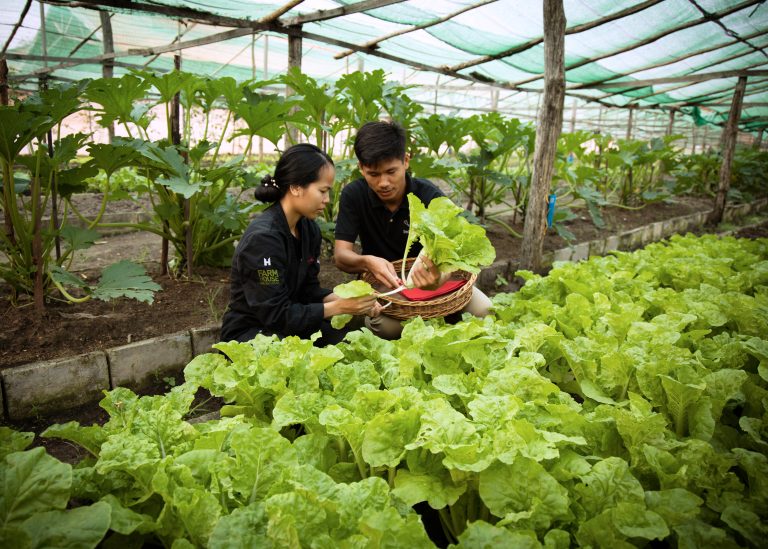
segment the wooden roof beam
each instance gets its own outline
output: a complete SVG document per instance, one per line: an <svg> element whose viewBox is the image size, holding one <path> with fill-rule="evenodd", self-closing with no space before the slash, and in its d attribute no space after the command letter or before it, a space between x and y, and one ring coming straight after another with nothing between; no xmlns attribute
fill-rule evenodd
<svg viewBox="0 0 768 549"><path fill-rule="evenodd" d="M725 26L719 17L716 17L712 19L714 23L721 27L726 34L734 38L748 46L757 52L761 53L768 58L768 54L761 48L755 46L746 39L741 37L732 30ZM709 12L699 5L699 3L694 0L688 0L699 12L706 17L712 17L713 14Z"/></svg>
<svg viewBox="0 0 768 549"><path fill-rule="evenodd" d="M739 40L731 40L733 41L718 44L688 53L670 60L644 66L625 73L598 81L587 83L582 83L570 86L568 89L581 89L587 86L593 86L604 83L616 78L628 77L632 74L654 69L679 62L700 55L737 44ZM716 63L723 63L749 54L752 52L742 52L720 60ZM768 34L766 31L758 31L744 38L748 39L753 39Z"/></svg>
<svg viewBox="0 0 768 549"><path fill-rule="evenodd" d="M716 79L746 76L768 76L768 70L740 69L734 70L722 71L692 75L669 77L630 81L621 81L582 86L582 89L625 88L637 88L655 85L683 82L690 84Z"/></svg>
<svg viewBox="0 0 768 549"><path fill-rule="evenodd" d="M27 0L25 5L20 14L19 18L17 22L14 26L0 53L0 55L4 55L6 52L16 33L22 24L31 6L32 0Z"/></svg>
<svg viewBox="0 0 768 549"><path fill-rule="evenodd" d="M301 15L280 21L284 26L295 26L313 22L321 21L352 14L371 10L402 2L406 0L366 0L330 10L319 10L315 12Z"/></svg>
<svg viewBox="0 0 768 549"><path fill-rule="evenodd" d="M453 18L461 14L487 4L495 2L499 0L484 0L478 3L468 6L439 18L420 25L412 26L408 28L397 31L366 42L360 47L370 50L376 48L379 43L398 36L419 30L425 29ZM334 56L334 59L342 59L356 52L353 50L347 50Z"/></svg>
<svg viewBox="0 0 768 549"><path fill-rule="evenodd" d="M579 33L619 19L628 15L642 11L659 3L664 0L648 0L644 2L602 18L566 29L565 33L566 35ZM485 56L449 67L450 70L457 71L491 61L496 60L516 54L531 48L543 42L543 36L542 38L531 40L525 43L497 54Z"/></svg>
<svg viewBox="0 0 768 549"><path fill-rule="evenodd" d="M393 4L400 3L405 0L366 0L350 5L330 10L320 10L283 20L274 19L274 15L282 10L285 6L257 21L219 15L204 11L184 7L152 4L148 3L136 4L129 0L78 0L74 1L54 0L43 0L47 3L69 7L80 7L92 9L99 9L103 7L110 7L116 9L149 13L174 18L181 18L212 25L239 28L251 28L258 31L261 24L278 22L285 26L294 26L306 23L325 20L341 16L373 9ZM285 5L289 8L280 14L284 13L299 3L295 0L291 0Z"/></svg>
<svg viewBox="0 0 768 549"><path fill-rule="evenodd" d="M619 49L588 59L583 60L566 67L566 71L578 68L588 64L633 50L652 43L660 39L680 31L700 25L704 23L710 22L711 17L702 17L648 37L640 41ZM717 17L724 17L765 1L763 0L747 0L734 6L732 6L714 14ZM511 86L521 86L535 81L541 79L543 75L539 74L530 78L512 83Z"/></svg>

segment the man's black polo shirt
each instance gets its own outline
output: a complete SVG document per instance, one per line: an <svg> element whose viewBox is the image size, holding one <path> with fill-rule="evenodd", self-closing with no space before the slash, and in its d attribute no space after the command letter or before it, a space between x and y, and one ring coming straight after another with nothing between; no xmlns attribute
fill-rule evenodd
<svg viewBox="0 0 768 549"><path fill-rule="evenodd" d="M406 192L402 203L395 212L391 212L374 192L369 187L366 181L361 178L347 185L342 191L335 231L335 239L354 243L359 235L363 255L372 255L392 261L403 258L408 236L410 214L407 197L407 193L414 193L427 207L433 198L445 196L435 185L426 179L413 178L406 173ZM421 244L415 244L408 253L410 257L416 256L421 249Z"/></svg>

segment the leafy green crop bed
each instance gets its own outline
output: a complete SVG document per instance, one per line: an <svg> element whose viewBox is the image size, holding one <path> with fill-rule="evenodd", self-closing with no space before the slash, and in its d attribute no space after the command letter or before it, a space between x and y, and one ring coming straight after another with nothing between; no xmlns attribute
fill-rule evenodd
<svg viewBox="0 0 768 549"><path fill-rule="evenodd" d="M31 436L2 429L0 536L20 547L64 546L93 547L102 540L132 546L159 541L167 547L430 547L439 539L465 547L632 547L636 546L709 547L763 546L768 530L768 443L768 241L690 236L577 264L558 264L546 278L529 274L521 291L495 297L496 316L451 324L413 319L399 341L387 342L360 330L339 346L317 349L308 340L259 338L248 344L220 343L222 353L199 356L185 368L186 383L164 396L138 398L125 388L111 391L101 404L112 416L105 426L53 425L44 435L71 439L94 455L74 468L46 455L41 447L25 452ZM194 425L183 420L198 385L225 399L222 419ZM431 507L440 520L423 522L413 508ZM71 498L83 505L65 510Z"/></svg>

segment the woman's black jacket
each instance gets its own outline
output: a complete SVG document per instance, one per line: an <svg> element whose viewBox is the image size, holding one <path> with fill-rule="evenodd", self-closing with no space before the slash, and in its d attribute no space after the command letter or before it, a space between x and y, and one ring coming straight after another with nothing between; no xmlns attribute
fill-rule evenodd
<svg viewBox="0 0 768 549"><path fill-rule="evenodd" d="M292 235L280 203L276 202L265 210L248 226L234 253L231 272L230 304L223 318L221 341L249 340L258 333L277 334L282 337L295 335L306 338L321 328L324 312L322 300L332 291L320 287L318 279L321 238L319 229L313 221L303 218L297 224L299 240Z"/></svg>

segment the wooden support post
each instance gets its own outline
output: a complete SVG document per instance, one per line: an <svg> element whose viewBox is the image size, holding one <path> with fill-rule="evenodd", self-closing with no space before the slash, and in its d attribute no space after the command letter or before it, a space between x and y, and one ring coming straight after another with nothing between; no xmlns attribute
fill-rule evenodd
<svg viewBox="0 0 768 549"><path fill-rule="evenodd" d="M534 164L529 199L526 211L520 262L521 268L536 271L540 268L546 227L546 215L557 144L562 128L565 88L564 51L564 39L566 22L562 0L544 0L543 13L545 69L543 98L537 123Z"/></svg>
<svg viewBox="0 0 768 549"><path fill-rule="evenodd" d="M263 62L264 67L263 72L263 80L267 80L269 77L268 65L269 55L269 35L264 34L264 39ZM258 144L259 148L259 162L264 162L264 138L260 136Z"/></svg>
<svg viewBox="0 0 768 549"><path fill-rule="evenodd" d="M577 108L577 99L575 98L573 99L572 108L570 126L570 133L574 133L575 131L576 120Z"/></svg>
<svg viewBox="0 0 768 549"><path fill-rule="evenodd" d="M8 73L8 67L6 58L2 57L0 60L0 104L5 106L9 105L9 96Z"/></svg>
<svg viewBox="0 0 768 549"><path fill-rule="evenodd" d="M33 170L31 174L31 207L33 232L32 237L32 262L35 268L33 288L34 307L40 318L44 310L44 287L45 263L43 259L42 232L42 207L43 209L41 174ZM39 89L41 93L47 89L46 75L39 79ZM13 179L9 181L4 181L4 185L8 185L12 198L17 198L13 192L14 186ZM41 3L41 13L43 8Z"/></svg>
<svg viewBox="0 0 768 549"><path fill-rule="evenodd" d="M438 94L440 78L440 74L437 74L436 78L435 89L433 105L433 114L437 114Z"/></svg>
<svg viewBox="0 0 768 549"><path fill-rule="evenodd" d="M255 80L256 78L256 68L255 53L255 49L256 33L254 32L251 36L251 61L252 75L252 79Z"/></svg>
<svg viewBox="0 0 768 549"><path fill-rule="evenodd" d="M191 200L178 195L182 200L185 234L185 259L187 276L191 278L193 274L193 238L191 222ZM171 118L172 142L177 148L181 143L181 115L180 94L178 91L173 98L171 107ZM174 68L177 72L181 70L181 55L178 53L174 55ZM186 163L188 160L188 156L186 152L180 152Z"/></svg>
<svg viewBox="0 0 768 549"><path fill-rule="evenodd" d="M105 11L99 11L100 15L102 31L103 54L114 54L114 49L113 34L111 24L111 17L109 13ZM112 78L114 73L114 58L108 58L103 61L102 68L102 74L103 78ZM108 135L109 144L113 142L115 134L114 123L112 123L107 127Z"/></svg>
<svg viewBox="0 0 768 549"><path fill-rule="evenodd" d="M40 29L41 41L43 57L43 66L46 67L48 66L47 56L48 58L47 47L47 34L45 14L44 4L42 0L38 0L39 5L40 21Z"/></svg>
<svg viewBox="0 0 768 549"><path fill-rule="evenodd" d="M628 110L629 114L628 115L626 135L626 140L628 140L632 139L633 123L633 113L634 109L631 105Z"/></svg>
<svg viewBox="0 0 768 549"><path fill-rule="evenodd" d="M738 127L738 121L740 117L743 100L746 88L747 78L743 76L739 78L734 95L727 123L723 131L722 144L723 144L719 186L712 211L708 218L708 222L712 224L719 224L722 220L727 194L730 184L732 162L735 150Z"/></svg>
<svg viewBox="0 0 768 549"><path fill-rule="evenodd" d="M698 127L694 121L692 128L691 149L691 154L696 154L696 145L697 131Z"/></svg>
<svg viewBox="0 0 768 549"><path fill-rule="evenodd" d="M764 130L764 128L761 128L758 133L758 134L753 143L753 148L759 151L761 147ZM0 85L2 85L1 82L0 80Z"/></svg>
<svg viewBox="0 0 768 549"><path fill-rule="evenodd" d="M674 126L675 115L676 111L674 110L670 110L669 115L669 119L666 134L668 136L672 135Z"/></svg>
<svg viewBox="0 0 768 549"><path fill-rule="evenodd" d="M288 69L295 68L293 67L301 68L302 55L302 38L300 34L288 35ZM286 137L286 147L291 144L298 142L298 129L294 126L289 124L287 128ZM287 86L285 92L287 97L294 94L294 90ZM301 26L296 27L301 31Z"/></svg>
<svg viewBox="0 0 768 549"><path fill-rule="evenodd" d="M706 153L708 152L707 145L708 132L709 126L705 124L704 129L704 134L702 140L702 153Z"/></svg>

